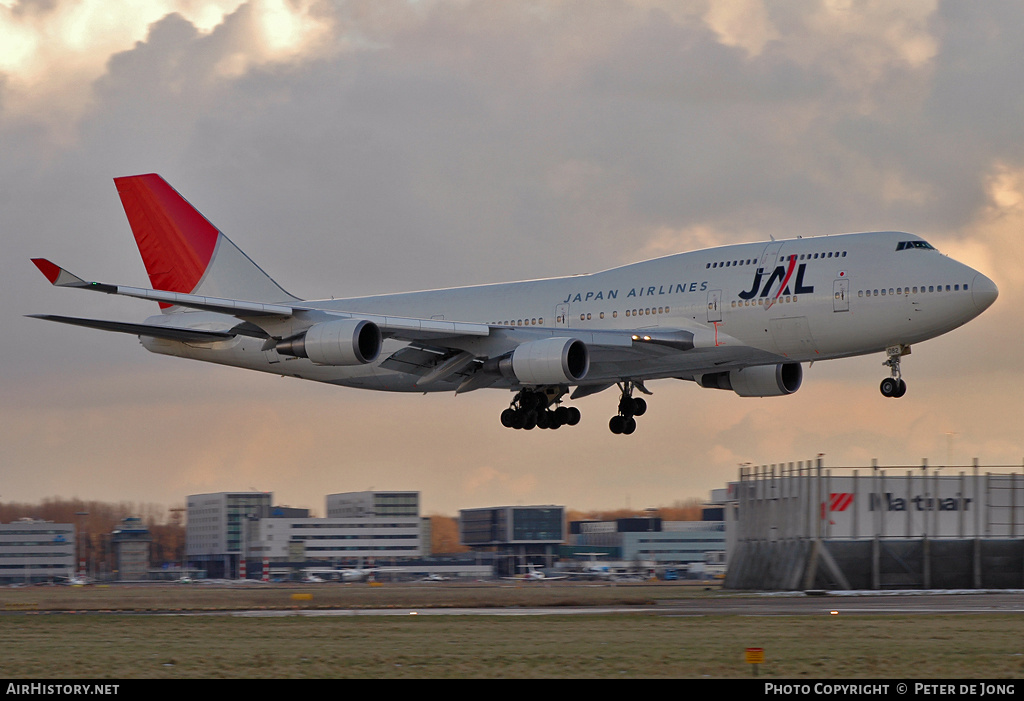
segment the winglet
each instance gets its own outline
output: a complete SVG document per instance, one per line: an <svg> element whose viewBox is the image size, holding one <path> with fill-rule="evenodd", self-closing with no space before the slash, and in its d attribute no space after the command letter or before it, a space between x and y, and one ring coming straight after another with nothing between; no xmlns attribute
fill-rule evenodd
<svg viewBox="0 0 1024 701"><path fill-rule="evenodd" d="M87 282L58 266L47 259L43 258L33 258L32 261L36 266L50 282L53 286L68 287L85 287L90 285Z"/></svg>

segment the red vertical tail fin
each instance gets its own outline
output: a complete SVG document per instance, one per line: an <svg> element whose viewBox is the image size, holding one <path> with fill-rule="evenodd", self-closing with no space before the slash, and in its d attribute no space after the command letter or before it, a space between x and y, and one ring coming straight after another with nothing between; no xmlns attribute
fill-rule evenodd
<svg viewBox="0 0 1024 701"><path fill-rule="evenodd" d="M160 290L266 302L297 299L281 288L159 175L148 174L115 178L116 186L153 288Z"/></svg>

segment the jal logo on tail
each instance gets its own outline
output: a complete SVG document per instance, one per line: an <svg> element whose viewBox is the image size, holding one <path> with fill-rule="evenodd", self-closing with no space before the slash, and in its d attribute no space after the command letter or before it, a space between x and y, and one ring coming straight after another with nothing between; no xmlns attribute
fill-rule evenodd
<svg viewBox="0 0 1024 701"><path fill-rule="evenodd" d="M803 284L804 276L806 269L806 263L801 263L797 265L795 256L789 256L788 265L778 265L772 272L762 287L762 282L765 276L765 268L757 268L750 290L739 293L739 298L747 300L752 299L758 296L765 298L769 296L774 285L778 281L779 285L774 295L774 299L784 294L808 294L814 292L814 287ZM795 271L795 279L792 292L789 287L790 280L794 277Z"/></svg>

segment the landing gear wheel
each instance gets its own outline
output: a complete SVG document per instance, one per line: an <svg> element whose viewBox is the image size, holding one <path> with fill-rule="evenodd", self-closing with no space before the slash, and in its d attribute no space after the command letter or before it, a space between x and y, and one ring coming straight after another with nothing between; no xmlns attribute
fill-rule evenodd
<svg viewBox="0 0 1024 701"><path fill-rule="evenodd" d="M531 410L524 413L524 419L522 427L525 430L531 430L537 426L537 412Z"/></svg>
<svg viewBox="0 0 1024 701"><path fill-rule="evenodd" d="M573 426L579 423L581 416L578 408L557 406L568 388L563 386L543 386L535 388L524 388L516 393L509 407L501 412L501 424L507 428L530 430L534 428L549 429L557 429L565 425Z"/></svg>
<svg viewBox="0 0 1024 701"><path fill-rule="evenodd" d="M907 390L907 386L901 377L901 371L900 362L903 355L910 353L910 346L897 345L899 346L892 346L886 349L888 360L882 364L890 368L891 376L883 380L880 385L880 391L883 396L887 397L898 398L904 396Z"/></svg>
<svg viewBox="0 0 1024 701"><path fill-rule="evenodd" d="M634 417L642 416L647 411L647 402L642 398L632 396L633 390L638 387L642 391L649 394L642 384L629 380L619 384L622 393L618 405L618 414L610 419L609 426L611 433L628 435L633 433L636 429L636 421Z"/></svg>
<svg viewBox="0 0 1024 701"><path fill-rule="evenodd" d="M507 428L513 428L515 423L516 411L510 408L508 408L501 412L501 424Z"/></svg>

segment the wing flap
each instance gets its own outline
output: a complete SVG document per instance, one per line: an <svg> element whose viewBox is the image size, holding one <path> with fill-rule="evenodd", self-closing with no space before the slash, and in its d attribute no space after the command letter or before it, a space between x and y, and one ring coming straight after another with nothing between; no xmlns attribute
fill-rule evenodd
<svg viewBox="0 0 1024 701"><path fill-rule="evenodd" d="M416 386L426 386L462 373L475 361L481 361L474 354L466 351L457 351L420 345L411 345L400 349L391 355L381 363L381 367L409 374L421 376Z"/></svg>

